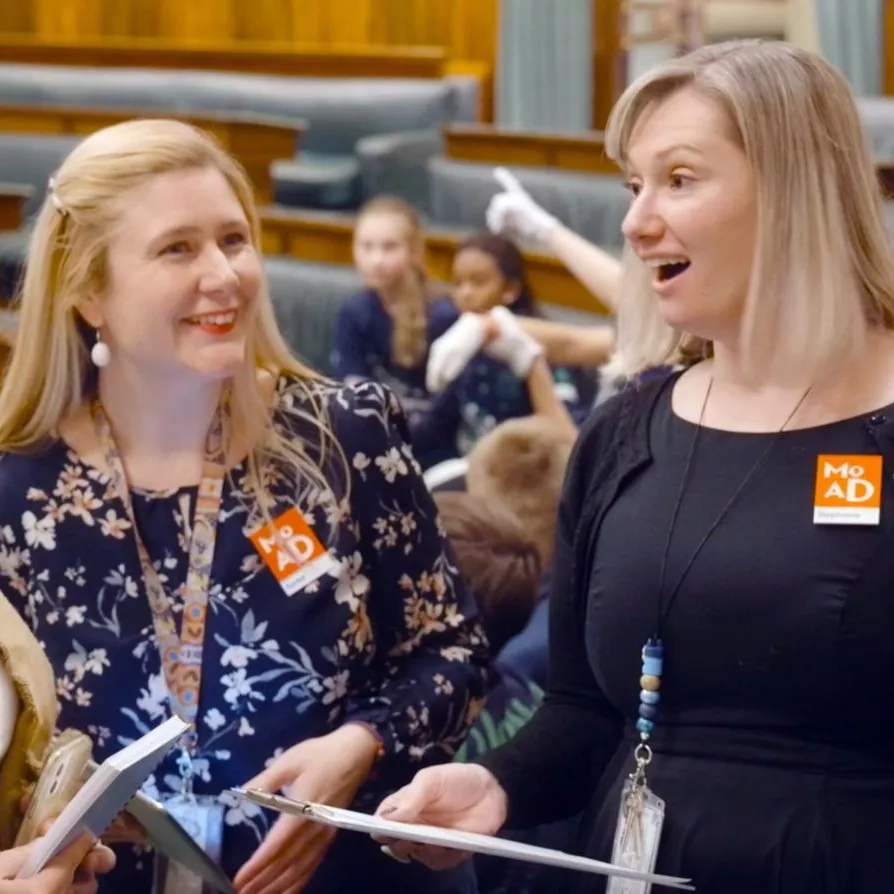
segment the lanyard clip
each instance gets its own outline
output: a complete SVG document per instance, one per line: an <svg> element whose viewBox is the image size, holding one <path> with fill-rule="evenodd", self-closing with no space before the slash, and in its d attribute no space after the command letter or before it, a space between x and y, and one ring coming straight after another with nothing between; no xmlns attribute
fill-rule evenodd
<svg viewBox="0 0 894 894"><path fill-rule="evenodd" d="M194 799L194 787L195 769L192 749L183 747L177 760L177 764L181 779L181 788L180 793L183 798Z"/></svg>

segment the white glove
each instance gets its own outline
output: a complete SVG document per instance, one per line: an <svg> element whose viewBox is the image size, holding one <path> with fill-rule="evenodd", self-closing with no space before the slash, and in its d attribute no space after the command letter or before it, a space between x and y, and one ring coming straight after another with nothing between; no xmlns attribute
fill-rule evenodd
<svg viewBox="0 0 894 894"><path fill-rule="evenodd" d="M426 372L426 385L429 392L434 393L441 391L462 373L468 363L481 349L486 336L486 319L480 315L472 313L463 313L457 321L441 336L433 342L430 349Z"/></svg>
<svg viewBox="0 0 894 894"><path fill-rule="evenodd" d="M506 307L496 307L490 311L490 319L497 324L498 333L486 346L485 351L490 356L506 365L519 379L526 380L536 360L545 353L542 345L522 329L516 316Z"/></svg>
<svg viewBox="0 0 894 894"><path fill-rule="evenodd" d="M486 211L486 220L488 228L495 233L534 241L542 244L547 242L551 234L558 225L558 220L540 207L524 189L514 175L505 168L499 167L494 169L494 176L504 191L494 196L491 200Z"/></svg>

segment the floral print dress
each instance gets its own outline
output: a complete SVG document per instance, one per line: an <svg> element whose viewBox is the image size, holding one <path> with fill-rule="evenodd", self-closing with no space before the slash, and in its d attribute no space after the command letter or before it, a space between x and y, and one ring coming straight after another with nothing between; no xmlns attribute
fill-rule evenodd
<svg viewBox="0 0 894 894"><path fill-rule="evenodd" d="M330 573L288 597L246 536L258 525L248 496L245 464L232 470L225 484L212 569L199 710L196 793L218 796L226 808L223 866L231 878L258 845L276 817L225 793L248 780L284 750L302 740L326 734L348 720L372 725L385 747L372 778L358 795L357 808L371 810L384 794L406 783L421 766L451 759L481 707L487 654L471 598L460 580L433 505L407 443L404 417L394 394L377 384L306 383L284 375L278 382L275 424L290 436L311 444L315 430L301 415L323 405L351 473L331 474L326 492L268 469L268 487L277 498L272 517L297 506L335 560ZM0 585L42 642L55 671L61 707L60 726L86 730L95 740L95 756L100 760L169 716L167 694L130 523L107 475L85 463L60 440L39 453L0 456ZM146 547L169 592L177 593L186 576L191 521L197 490L193 487L162 494L132 491L135 517ZM136 894L149 890L152 859L136 852L122 854L107 887ZM144 787L158 798L180 790L175 754L170 756ZM392 863L375 850L364 875L376 891L376 866Z"/></svg>

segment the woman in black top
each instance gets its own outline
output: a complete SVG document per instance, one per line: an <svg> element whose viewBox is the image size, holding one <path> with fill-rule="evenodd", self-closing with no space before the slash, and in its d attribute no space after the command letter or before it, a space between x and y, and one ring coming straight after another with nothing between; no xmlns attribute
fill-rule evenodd
<svg viewBox="0 0 894 894"><path fill-rule="evenodd" d="M894 262L881 215L881 198L852 95L844 80L823 60L785 44L749 41L709 46L650 71L626 89L610 121L607 146L628 177L633 197L624 228L628 249L620 308L618 366L629 374L664 363L697 358L683 373L626 391L596 411L583 428L568 472L560 514L551 609L551 672L547 700L527 728L477 765L428 769L379 807L388 817L487 832L524 827L585 811L578 851L603 860L648 864L648 847L623 834L624 847L613 849L616 829L650 828L637 800L622 802L622 788L634 774L634 796L647 790L665 802L655 871L690 878L702 894L871 894L890 889L894 875L894 691L890 684L894 623ZM455 853L394 843L391 851L440 867L458 859ZM568 887L603 892L605 879L569 874Z"/></svg>

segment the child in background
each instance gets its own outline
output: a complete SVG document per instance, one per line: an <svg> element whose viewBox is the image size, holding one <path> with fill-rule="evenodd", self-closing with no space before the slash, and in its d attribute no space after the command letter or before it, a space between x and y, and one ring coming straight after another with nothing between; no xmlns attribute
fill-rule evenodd
<svg viewBox="0 0 894 894"><path fill-rule="evenodd" d="M372 379L388 386L400 399L409 423L411 438L415 429L424 425L433 404L424 380L430 344L456 322L457 314L449 298L430 296L423 263L423 245L419 218L413 206L396 197L382 196L372 200L361 209L355 226L353 246L354 262L365 288L345 301L340 310L336 326L332 363L337 377L343 380ZM455 446L433 439L414 452L423 468L455 455Z"/></svg>
<svg viewBox="0 0 894 894"><path fill-rule="evenodd" d="M497 657L505 644L524 628L538 599L541 575L538 547L527 535L520 521L505 508L472 493L444 492L434 494L441 522L453 550L460 574L473 594L488 641L493 660L484 709L457 755L456 760L471 760L508 740L529 717L542 698L542 689L511 669L503 667Z"/></svg>
<svg viewBox="0 0 894 894"><path fill-rule="evenodd" d="M557 426L541 415L506 421L483 437L469 455L466 483L467 490L491 505L500 505L523 521L527 534L538 550L541 572L538 601L524 629L507 642L500 652L501 665L545 688L548 665L548 596L550 587L558 507L566 469L574 441L574 434Z"/></svg>
<svg viewBox="0 0 894 894"><path fill-rule="evenodd" d="M475 352L438 398L431 420L432 436L443 437L448 430L456 430L458 452L465 455L481 437L503 421L540 412L544 404L560 404L558 412L575 419L582 418L592 402L595 386L593 377L576 368L560 367L549 368L541 358L542 350L531 340L534 350L520 353L511 350L502 358L495 342L485 346L481 337L469 353ZM463 321L475 322L496 308L520 318L539 318L541 313L527 282L522 255L514 243L498 235L482 231L464 242L455 255L453 266L453 303L462 316L453 330L459 340L463 338ZM547 384L537 381L538 374Z"/></svg>

